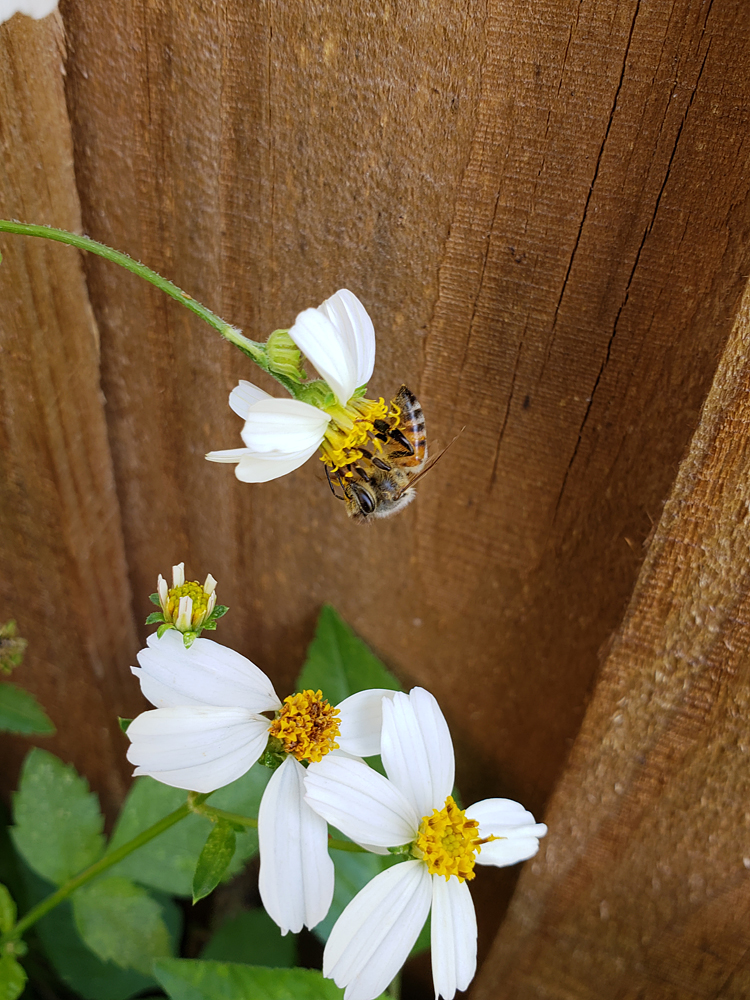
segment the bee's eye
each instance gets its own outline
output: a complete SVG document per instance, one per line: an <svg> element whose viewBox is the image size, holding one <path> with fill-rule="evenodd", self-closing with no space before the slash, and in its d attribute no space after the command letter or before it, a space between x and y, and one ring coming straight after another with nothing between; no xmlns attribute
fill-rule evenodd
<svg viewBox="0 0 750 1000"><path fill-rule="evenodd" d="M375 509L375 503L371 495L367 491L357 484L351 484L350 489L355 496L360 506L362 514L367 515L372 513Z"/></svg>

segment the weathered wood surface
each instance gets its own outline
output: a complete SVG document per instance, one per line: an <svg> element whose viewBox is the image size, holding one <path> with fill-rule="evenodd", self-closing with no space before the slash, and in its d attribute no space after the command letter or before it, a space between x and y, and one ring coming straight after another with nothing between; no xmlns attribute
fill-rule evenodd
<svg viewBox="0 0 750 1000"><path fill-rule="evenodd" d="M99 380L98 335L78 254L40 241L3 240L0 277L0 622L13 617L29 643L26 661L15 679L38 696L58 728L57 736L42 744L83 769L111 811L127 789L122 736L116 730L116 711L126 715L139 704L127 668L136 643L120 523ZM74 180L72 146L61 73L65 57L62 24L56 15L38 23L20 16L0 27L0 210L3 217L23 218L80 230L80 210ZM6 790L28 748L28 740L4 740L2 761Z"/></svg>
<svg viewBox="0 0 750 1000"><path fill-rule="evenodd" d="M619 623L643 558L642 542L659 516L731 327L750 262L747 143L749 7L742 1L644 4L631 0L450 3L260 3L141 0L119 5L64 0L67 100L84 231L146 261L258 339L346 284L372 313L379 336L373 391L387 395L405 380L425 403L433 453L466 428L403 515L363 529L347 523L315 462L276 483L253 487L236 482L230 469L203 462L205 450L238 446L240 425L225 400L237 378L256 378L251 365L180 308L103 261L85 260L88 291L101 335L101 383L135 614L145 617L156 576L184 557L191 576L213 572L231 612L216 637L252 656L285 691L295 675L321 602L330 600L408 684L423 683L442 701L460 748L461 784L466 798L506 793L541 811L579 727L603 643ZM487 944L515 875L483 872L476 884ZM122 678L132 655L131 640L121 642L111 672ZM54 501L39 493L34 516L43 521ZM118 712L125 693L114 687L105 707ZM33 564L34 548L11 553L20 566ZM52 246L44 260L72 258L72 252Z"/></svg>
<svg viewBox="0 0 750 1000"><path fill-rule="evenodd" d="M750 695L750 284L735 329L718 371L698 429L656 530L623 624L605 661L580 734L548 811L552 833L544 851L524 873L489 963L472 996L496 1000L587 1000L597 998L715 998L739 1000L750 995L750 851L748 847L750 786L748 714Z"/></svg>

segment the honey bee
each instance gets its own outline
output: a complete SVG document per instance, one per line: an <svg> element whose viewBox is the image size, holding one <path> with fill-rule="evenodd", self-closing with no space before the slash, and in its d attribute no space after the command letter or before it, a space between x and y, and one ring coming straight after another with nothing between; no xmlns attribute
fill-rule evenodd
<svg viewBox="0 0 750 1000"><path fill-rule="evenodd" d="M387 419L377 420L373 424L372 449L360 448L361 456L344 470L337 470L336 478L342 489L348 515L356 521L389 516L407 506L415 497L413 483L425 468L427 449L424 415L420 403L406 386L402 385L390 404Z"/></svg>

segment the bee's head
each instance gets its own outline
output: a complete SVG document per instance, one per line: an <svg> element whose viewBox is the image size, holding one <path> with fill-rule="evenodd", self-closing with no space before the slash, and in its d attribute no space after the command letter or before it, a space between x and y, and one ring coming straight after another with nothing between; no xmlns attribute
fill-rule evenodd
<svg viewBox="0 0 750 1000"><path fill-rule="evenodd" d="M387 517L408 505L414 498L416 494L412 488L388 488L390 484L385 482L380 484L359 482L354 482L345 484L344 491L347 513L353 519L360 522L370 519Z"/></svg>

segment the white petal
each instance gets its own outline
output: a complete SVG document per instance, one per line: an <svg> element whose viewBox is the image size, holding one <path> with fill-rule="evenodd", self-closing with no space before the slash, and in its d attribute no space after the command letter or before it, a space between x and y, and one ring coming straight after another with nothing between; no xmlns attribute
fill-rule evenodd
<svg viewBox="0 0 750 1000"><path fill-rule="evenodd" d="M432 875L432 901L431 954L435 993L446 1000L453 1000L456 990L466 990L476 971L477 949L477 927L475 910L467 882L461 882L454 875L447 881L442 877Z"/></svg>
<svg viewBox="0 0 750 1000"><path fill-rule="evenodd" d="M441 809L452 790L454 778L454 755L449 730L435 698L422 688L413 688L409 695L398 692L391 702L383 701L383 724L381 750L384 767L389 777L412 804L420 818L431 815L434 808Z"/></svg>
<svg viewBox="0 0 750 1000"><path fill-rule="evenodd" d="M129 726L127 734L131 742L127 755L128 760L137 766L135 774L146 774L170 786L201 792L209 792L230 783L248 771L264 751L268 738L268 720L240 708L178 706L148 711L137 717Z"/></svg>
<svg viewBox="0 0 750 1000"><path fill-rule="evenodd" d="M265 909L285 934L289 931L297 934L304 925L311 928L326 916L333 897L334 885L334 867L328 853L326 822L303 801L305 769L290 755L273 774L263 795L258 816L258 830L260 853L259 890Z"/></svg>
<svg viewBox="0 0 750 1000"><path fill-rule="evenodd" d="M185 583L184 562L182 562L172 567L173 587L177 587L181 586Z"/></svg>
<svg viewBox="0 0 750 1000"><path fill-rule="evenodd" d="M283 455L275 453L262 453L254 454L246 450L235 470L235 474L238 480L245 482L258 483L274 480L294 471L306 462L316 451L321 441L319 441L313 446L295 455Z"/></svg>
<svg viewBox="0 0 750 1000"><path fill-rule="evenodd" d="M467 817L478 821L480 825L480 836L484 837L497 832L496 828L501 828L528 826L535 823L534 816L519 803L513 800L501 798L484 799L474 804L466 810Z"/></svg>
<svg viewBox="0 0 750 1000"><path fill-rule="evenodd" d="M185 631L191 626L193 605L192 598L188 595L184 595L179 601L177 617L175 621L176 628L181 631Z"/></svg>
<svg viewBox="0 0 750 1000"><path fill-rule="evenodd" d="M375 336L373 323L361 302L353 293L346 289L341 289L328 299L319 307L319 311L328 318L347 340L355 362L356 376L355 387L365 386L373 373L375 353Z"/></svg>
<svg viewBox="0 0 750 1000"><path fill-rule="evenodd" d="M246 419L250 408L257 403L272 397L265 391L245 380L241 380L237 386L231 392L229 398L229 405L232 410L243 419Z"/></svg>
<svg viewBox="0 0 750 1000"><path fill-rule="evenodd" d="M292 399L269 398L256 404L249 409L244 427L241 433L244 444L254 453L274 453L278 455L295 456L306 450L315 449L321 442L330 418L324 411L301 401Z"/></svg>
<svg viewBox="0 0 750 1000"><path fill-rule="evenodd" d="M398 789L383 776L363 763L330 754L318 763L311 763L305 776L306 800L313 809L354 841L384 847L396 846L408 843L415 839L418 829L418 819L412 807Z"/></svg>
<svg viewBox="0 0 750 1000"><path fill-rule="evenodd" d="M204 591L211 597L215 597L215 590L217 585L217 581L213 578L211 574L209 573L206 578L205 582L203 586Z"/></svg>
<svg viewBox="0 0 750 1000"><path fill-rule="evenodd" d="M226 464L239 462L248 455L252 454L248 448L236 448L234 449L229 449L209 452L204 456L206 460Z"/></svg>
<svg viewBox="0 0 750 1000"><path fill-rule="evenodd" d="M357 379L358 369L350 338L318 309L307 309L298 315L293 326L289 331L289 335L331 388L340 402L346 404L358 386Z"/></svg>
<svg viewBox="0 0 750 1000"><path fill-rule="evenodd" d="M495 841L482 845L480 853L476 857L477 864L501 867L509 866L529 859L537 854L539 847L539 839L535 836L512 836L507 839Z"/></svg>
<svg viewBox="0 0 750 1000"><path fill-rule="evenodd" d="M368 689L354 694L345 699L337 706L341 725L338 740L340 748L358 756L372 756L380 753L382 721L382 702L384 697L391 699L396 692L388 689Z"/></svg>
<svg viewBox="0 0 750 1000"><path fill-rule="evenodd" d="M345 1000L375 1000L395 977L408 956L428 915L431 902L431 879L423 862L414 860L401 863L381 873L365 886L346 907L331 931L324 953L323 970L325 976L333 979L339 987L346 987Z"/></svg>
<svg viewBox="0 0 750 1000"><path fill-rule="evenodd" d="M169 588L165 579L159 573L157 587L161 607L163 611L166 609Z"/></svg>
<svg viewBox="0 0 750 1000"><path fill-rule="evenodd" d="M181 705L204 705L241 707L256 713L280 709L281 704L269 679L257 666L240 654L211 640L199 638L186 650L180 632L169 630L158 640L154 634L148 638L147 648L139 651L138 658L141 669L132 668L134 674L138 676L143 694L151 703L160 708Z"/></svg>
<svg viewBox="0 0 750 1000"><path fill-rule="evenodd" d="M57 0L0 0L0 23L10 18L14 13L19 12L27 15L35 19L41 19L53 11L57 5Z"/></svg>

